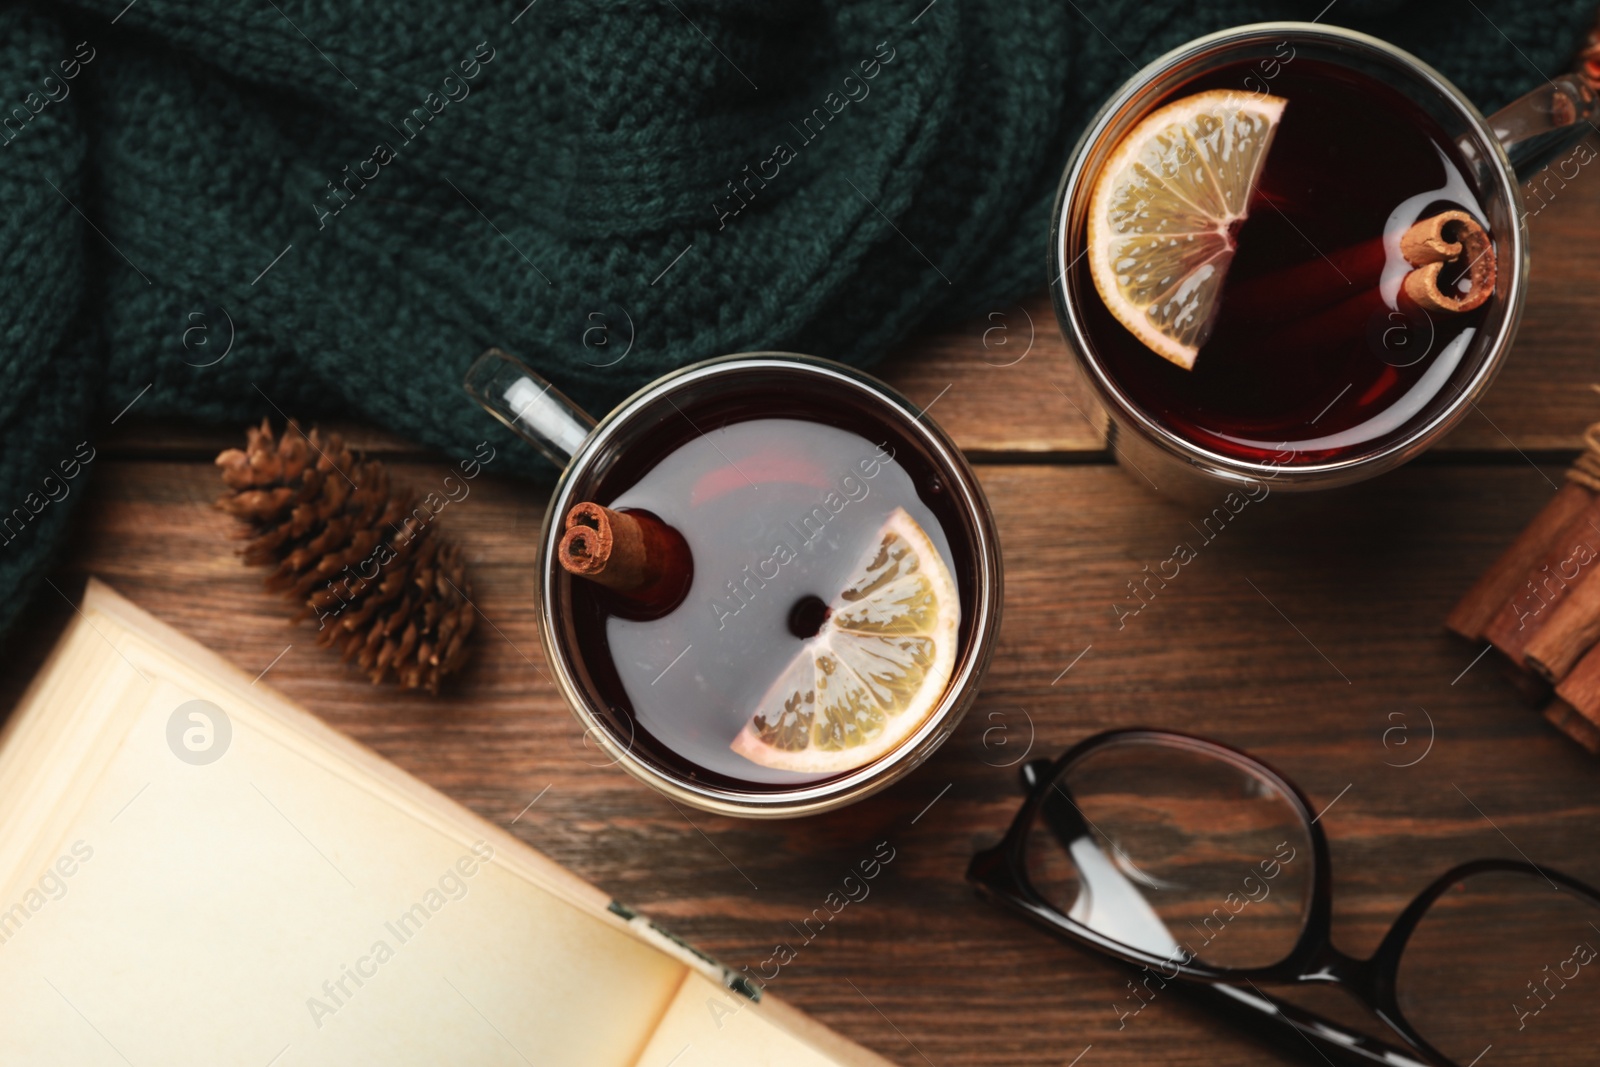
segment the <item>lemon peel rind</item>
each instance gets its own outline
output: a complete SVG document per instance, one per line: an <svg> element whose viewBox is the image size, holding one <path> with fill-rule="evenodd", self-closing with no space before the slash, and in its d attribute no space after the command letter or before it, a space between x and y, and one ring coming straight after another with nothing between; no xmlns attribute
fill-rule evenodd
<svg viewBox="0 0 1600 1067"><path fill-rule="evenodd" d="M885 639L916 637L932 639L936 652L914 697L903 710L889 716L882 732L863 744L846 749L780 749L763 741L754 726L754 714L730 744L732 751L768 769L814 774L841 773L865 766L888 754L917 732L939 708L954 673L960 616L958 591L947 567L925 532L903 508L896 508L885 522L864 560L870 560L886 535L893 533L911 545L917 556L920 570L927 576L938 604L954 607L936 614L933 629L901 634L884 634L833 626L831 617L819 633L805 642L794 659L778 675L773 687L759 704L763 709L772 703L770 696L801 661L828 654L870 693L874 687L833 646L834 637Z"/></svg>

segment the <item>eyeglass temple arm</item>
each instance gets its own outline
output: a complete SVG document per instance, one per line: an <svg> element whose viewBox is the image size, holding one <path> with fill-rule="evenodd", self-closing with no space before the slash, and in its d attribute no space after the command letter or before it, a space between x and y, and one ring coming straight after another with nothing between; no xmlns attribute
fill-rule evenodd
<svg viewBox="0 0 1600 1067"><path fill-rule="evenodd" d="M1255 989L1214 982L1184 981L1179 985L1183 992L1205 1003L1219 1014L1230 1016L1247 1029L1310 1063L1330 1062L1351 1067L1370 1067L1376 1063L1390 1067L1435 1067L1419 1054L1348 1029L1328 1019ZM1307 1055L1307 1048L1318 1056ZM1299 1039L1288 1037L1292 1031Z"/></svg>

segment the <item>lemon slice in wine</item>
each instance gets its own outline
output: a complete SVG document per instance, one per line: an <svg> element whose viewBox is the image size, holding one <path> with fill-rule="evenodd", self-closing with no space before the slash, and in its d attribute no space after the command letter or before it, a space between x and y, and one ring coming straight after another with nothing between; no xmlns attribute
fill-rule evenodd
<svg viewBox="0 0 1600 1067"><path fill-rule="evenodd" d="M832 602L819 631L807 641L760 702L750 720L730 745L733 751L766 768L809 773L835 773L862 766L892 750L923 725L943 697L954 668L960 616L959 596L945 563L923 529L899 507L888 518L848 580L846 587Z"/></svg>
<svg viewBox="0 0 1600 1067"><path fill-rule="evenodd" d="M1251 196L1287 101L1280 97L1214 89L1178 100L1153 111L1125 136L1102 169L1093 189L1087 231L1090 272L1099 294L1112 314L1151 350L1188 370L1214 326L1224 280L1233 257L1237 227L1247 216Z"/></svg>

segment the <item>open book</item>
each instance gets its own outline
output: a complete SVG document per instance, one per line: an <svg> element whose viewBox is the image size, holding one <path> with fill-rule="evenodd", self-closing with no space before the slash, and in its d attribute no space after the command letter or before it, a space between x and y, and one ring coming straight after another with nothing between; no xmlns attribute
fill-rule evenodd
<svg viewBox="0 0 1600 1067"><path fill-rule="evenodd" d="M521 842L361 747L93 580L80 610L0 734L0 1064L97 1065L573 1065L577 1067L861 1067L887 1064L687 948Z"/></svg>

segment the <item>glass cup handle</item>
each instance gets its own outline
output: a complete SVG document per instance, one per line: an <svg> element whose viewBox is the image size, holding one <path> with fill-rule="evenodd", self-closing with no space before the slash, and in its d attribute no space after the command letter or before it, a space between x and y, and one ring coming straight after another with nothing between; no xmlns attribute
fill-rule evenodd
<svg viewBox="0 0 1600 1067"><path fill-rule="evenodd" d="M564 468L592 431L596 421L546 380L514 357L497 348L489 348L474 361L463 379L463 388L483 408L533 446L558 467Z"/></svg>
<svg viewBox="0 0 1600 1067"><path fill-rule="evenodd" d="M1576 143L1582 136L1593 131L1600 115L1600 48L1592 35L1579 70L1559 76L1527 93L1488 118L1488 124L1510 160L1519 178L1526 180L1557 153Z"/></svg>

